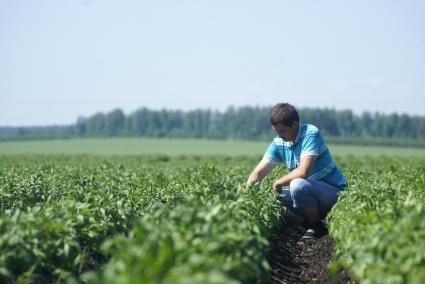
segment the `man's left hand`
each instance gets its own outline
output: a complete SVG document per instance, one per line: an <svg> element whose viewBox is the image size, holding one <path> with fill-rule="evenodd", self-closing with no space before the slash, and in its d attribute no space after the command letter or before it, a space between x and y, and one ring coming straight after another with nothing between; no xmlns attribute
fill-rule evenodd
<svg viewBox="0 0 425 284"><path fill-rule="evenodd" d="M283 186L279 180L276 180L273 184L273 188L277 193L281 193L282 192L282 188Z"/></svg>

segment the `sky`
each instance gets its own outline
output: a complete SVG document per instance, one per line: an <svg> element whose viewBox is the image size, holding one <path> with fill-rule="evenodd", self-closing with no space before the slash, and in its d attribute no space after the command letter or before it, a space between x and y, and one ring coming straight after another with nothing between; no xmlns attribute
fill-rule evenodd
<svg viewBox="0 0 425 284"><path fill-rule="evenodd" d="M79 116L90 116L99 111L107 112L119 107L127 114L142 107L188 110L201 108L224 111L228 106L272 106L279 102L288 102L298 107L325 107L340 110L350 109L357 113L365 111L387 113L425 114L425 1L401 0L294 1L204 0L109 1L103 0L0 0L0 126L23 126L65 124L74 123Z"/></svg>

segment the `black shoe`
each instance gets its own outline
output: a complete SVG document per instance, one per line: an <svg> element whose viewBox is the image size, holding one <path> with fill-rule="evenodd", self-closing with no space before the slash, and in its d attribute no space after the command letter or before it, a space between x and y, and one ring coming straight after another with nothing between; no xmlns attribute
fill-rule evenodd
<svg viewBox="0 0 425 284"><path fill-rule="evenodd" d="M312 240L317 240L324 236L328 234L328 231L326 227L321 223L317 223L313 224L310 224L303 235L300 239L298 243L303 243L308 242Z"/></svg>

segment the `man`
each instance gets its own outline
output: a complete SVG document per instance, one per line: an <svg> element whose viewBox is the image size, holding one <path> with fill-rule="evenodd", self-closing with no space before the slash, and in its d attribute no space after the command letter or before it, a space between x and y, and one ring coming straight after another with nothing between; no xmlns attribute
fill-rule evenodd
<svg viewBox="0 0 425 284"><path fill-rule="evenodd" d="M289 173L276 180L273 185L273 189L280 194L280 200L283 205L288 208L286 217L304 226L307 230L300 240L315 239L328 233L321 220L331 209L338 199L338 193L348 186L343 175L336 166L330 153L317 127L309 124L301 124L296 109L288 103L278 103L271 111L269 115L272 127L278 136L271 143L262 159L252 172L247 181L247 185L259 184L274 167L281 163L285 163Z"/></svg>

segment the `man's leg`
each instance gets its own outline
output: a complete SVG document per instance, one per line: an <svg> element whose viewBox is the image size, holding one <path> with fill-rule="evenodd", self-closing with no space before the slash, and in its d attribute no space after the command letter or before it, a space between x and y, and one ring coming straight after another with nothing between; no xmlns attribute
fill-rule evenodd
<svg viewBox="0 0 425 284"><path fill-rule="evenodd" d="M318 208L319 207L312 207L310 208L303 208L304 215L305 215L308 222L309 223L316 223L320 221L320 214Z"/></svg>
<svg viewBox="0 0 425 284"><path fill-rule="evenodd" d="M303 215L302 209L297 209L293 207L293 203L294 203L291 196L290 189L283 189L281 194L278 198L279 201L286 209L283 215L285 222L293 223L296 224L300 225L304 223L305 219Z"/></svg>
<svg viewBox="0 0 425 284"><path fill-rule="evenodd" d="M294 211L288 208L285 214L285 218L286 218L290 221L288 222L294 223L298 225L303 225L306 219L305 217L301 216L301 214L298 214L294 212Z"/></svg>
<svg viewBox="0 0 425 284"><path fill-rule="evenodd" d="M291 199L293 202L293 207L295 208L302 209L306 215L306 217L312 221L316 221L316 219L323 217L331 210L333 206L337 201L339 196L340 189L321 181L307 180L298 178L291 181L290 185L290 189Z"/></svg>
<svg viewBox="0 0 425 284"><path fill-rule="evenodd" d="M302 179L294 179L290 185L290 191L291 197L294 202L294 208L301 208L307 220L309 229L303 237L307 238L326 234L326 230L320 220L322 215L325 215L337 201L339 189L320 181L313 181Z"/></svg>

